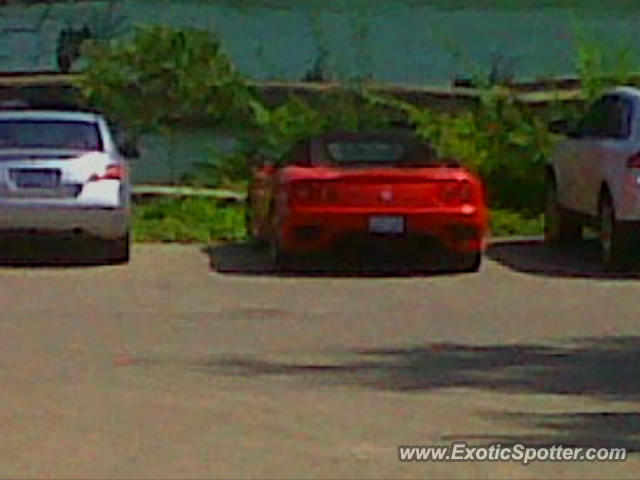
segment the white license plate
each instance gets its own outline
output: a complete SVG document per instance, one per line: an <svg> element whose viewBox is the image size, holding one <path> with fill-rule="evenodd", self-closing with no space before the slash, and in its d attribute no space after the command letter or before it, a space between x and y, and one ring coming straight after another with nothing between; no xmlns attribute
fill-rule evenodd
<svg viewBox="0 0 640 480"><path fill-rule="evenodd" d="M369 218L369 232L379 234L403 234L405 231L405 218L400 216L374 216Z"/></svg>
<svg viewBox="0 0 640 480"><path fill-rule="evenodd" d="M58 187L60 182L60 173L54 170L37 170L32 170L11 171L11 175L12 179L18 188L31 189L53 189Z"/></svg>

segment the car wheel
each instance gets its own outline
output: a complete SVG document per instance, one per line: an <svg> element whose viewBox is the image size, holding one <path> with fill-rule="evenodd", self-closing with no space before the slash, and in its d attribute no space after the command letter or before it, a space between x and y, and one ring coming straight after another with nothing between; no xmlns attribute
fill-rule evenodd
<svg viewBox="0 0 640 480"><path fill-rule="evenodd" d="M249 196L247 199L244 218L246 235L250 243L256 247L260 247L264 246L266 242L261 238L259 234L257 235L253 227L253 217L251 203L251 199Z"/></svg>
<svg viewBox="0 0 640 480"><path fill-rule="evenodd" d="M270 261L275 272L286 272L294 269L296 265L296 257L292 254L283 250L274 220L272 220L271 234L268 242Z"/></svg>
<svg viewBox="0 0 640 480"><path fill-rule="evenodd" d="M622 258L624 251L624 239L619 224L616 219L614 206L609 193L605 191L599 203L598 230L598 238L600 246L602 262L608 266L615 266L619 264Z"/></svg>
<svg viewBox="0 0 640 480"><path fill-rule="evenodd" d="M269 243L269 250L271 263L275 271L280 272L285 272L294 269L295 265L295 257L291 254L284 251L277 240L273 237Z"/></svg>
<svg viewBox="0 0 640 480"><path fill-rule="evenodd" d="M277 222L277 218L275 214L271 214L271 222L270 235L268 244L271 263L275 271L286 271L290 266L289 255L283 251L279 238Z"/></svg>
<svg viewBox="0 0 640 480"><path fill-rule="evenodd" d="M474 252L467 254L460 254L453 257L453 272L468 273L478 272L480 268L482 261L482 252Z"/></svg>
<svg viewBox="0 0 640 480"><path fill-rule="evenodd" d="M107 260L112 264L124 264L129 262L130 258L130 235L128 231L124 236L114 240L110 240L106 242L106 252Z"/></svg>
<svg viewBox="0 0 640 480"><path fill-rule="evenodd" d="M245 219L244 217L246 235L250 243L256 246L260 246L262 242L261 243L261 239L256 236L253 230L253 226L252 216L249 208L247 207L245 211Z"/></svg>
<svg viewBox="0 0 640 480"><path fill-rule="evenodd" d="M544 238L546 243L559 245L564 244L575 243L581 240L582 236L582 224L572 215L562 208L558 201L557 192L554 182L552 182L548 189L546 201L544 220Z"/></svg>

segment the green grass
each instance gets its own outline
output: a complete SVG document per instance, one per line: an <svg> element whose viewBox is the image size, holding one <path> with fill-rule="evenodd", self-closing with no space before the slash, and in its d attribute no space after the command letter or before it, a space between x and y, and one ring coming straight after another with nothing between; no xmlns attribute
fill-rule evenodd
<svg viewBox="0 0 640 480"><path fill-rule="evenodd" d="M246 240L244 221L244 206L235 204L223 205L218 201L206 198L156 198L135 204L133 214L133 239L138 242L165 242L206 244L217 241L241 241ZM538 214L529 214L511 210L495 209L491 211L491 236L516 236L537 235L542 233L542 216Z"/></svg>
<svg viewBox="0 0 640 480"><path fill-rule="evenodd" d="M223 205L218 201L206 198L157 198L138 203L133 207L133 237L136 242L144 242L209 243L215 241L236 241L245 239L244 214L244 207L240 205Z"/></svg>
<svg viewBox="0 0 640 480"><path fill-rule="evenodd" d="M539 235L543 233L543 218L541 214L536 214L511 210L497 209L491 209L490 222L491 235L495 237L510 236L520 236Z"/></svg>

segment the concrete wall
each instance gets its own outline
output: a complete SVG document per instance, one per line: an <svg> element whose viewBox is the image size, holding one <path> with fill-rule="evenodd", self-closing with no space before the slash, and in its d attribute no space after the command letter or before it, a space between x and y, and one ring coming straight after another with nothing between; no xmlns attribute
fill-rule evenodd
<svg viewBox="0 0 640 480"><path fill-rule="evenodd" d="M55 68L55 42L60 30L66 26L80 28L86 25L101 36L126 35L136 24L169 24L174 26L203 28L217 31L230 54L241 70L257 80L277 79L298 80L313 67L321 49L326 48L328 69L341 76L370 75L379 81L412 84L449 83L453 77L488 70L495 59L500 58L503 66L521 77L533 78L572 74L574 67L576 35L592 39L603 45L627 44L640 60L640 37L637 32L640 8L616 8L614 2L606 8L569 8L567 2L554 1L520 2L521 7L513 8L446 8L448 1L422 2L407 0L364 1L360 0L290 0L288 9L281 6L288 2L260 0L205 2L182 0L128 0L118 1L56 3L52 6L37 5L28 8L4 7L0 10L0 70L27 70Z"/></svg>
<svg viewBox="0 0 640 480"><path fill-rule="evenodd" d="M198 129L177 132L169 136L156 134L143 136L140 143L141 158L132 161L131 165L133 182L137 184L161 183L159 184L178 183L187 174L198 171L197 165L206 162L215 162L232 151L236 141L229 135L221 133L211 129Z"/></svg>
<svg viewBox="0 0 640 480"><path fill-rule="evenodd" d="M211 2L152 0L128 0L124 1L88 1L26 7L8 6L0 8L0 71L52 70L56 68L55 43L62 28L87 26L102 36L125 36L137 24L168 24L178 27L206 28L217 32L239 69L255 80L299 80L314 64L323 48L327 50L327 70L342 77L371 76L377 81L403 84L450 84L454 77L487 70L497 57L520 78L533 79L574 73L576 37L595 39L601 46L611 45L611 52L624 43L636 55L632 60L640 65L640 37L637 33L640 8L621 10L613 7L582 11L554 6L553 1L542 2L543 7L529 8L522 2L523 7L508 9L447 9L444 0L435 6L409 0L362 1L354 0L291 1L289 8L282 8L283 1L252 0ZM143 139L143 158L134 164L134 178L137 183L177 181L197 163L212 160L215 151L229 151L233 142L228 138L206 130L178 133L171 148L168 138L152 136Z"/></svg>

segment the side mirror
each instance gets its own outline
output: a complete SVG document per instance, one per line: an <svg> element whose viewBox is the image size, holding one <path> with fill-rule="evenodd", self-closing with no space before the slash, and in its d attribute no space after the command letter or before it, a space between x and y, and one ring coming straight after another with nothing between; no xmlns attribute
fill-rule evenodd
<svg viewBox="0 0 640 480"><path fill-rule="evenodd" d="M140 153L139 148L137 142L133 139L129 138L122 142L122 143L119 147L120 152L125 158L130 159L136 159L140 157Z"/></svg>

